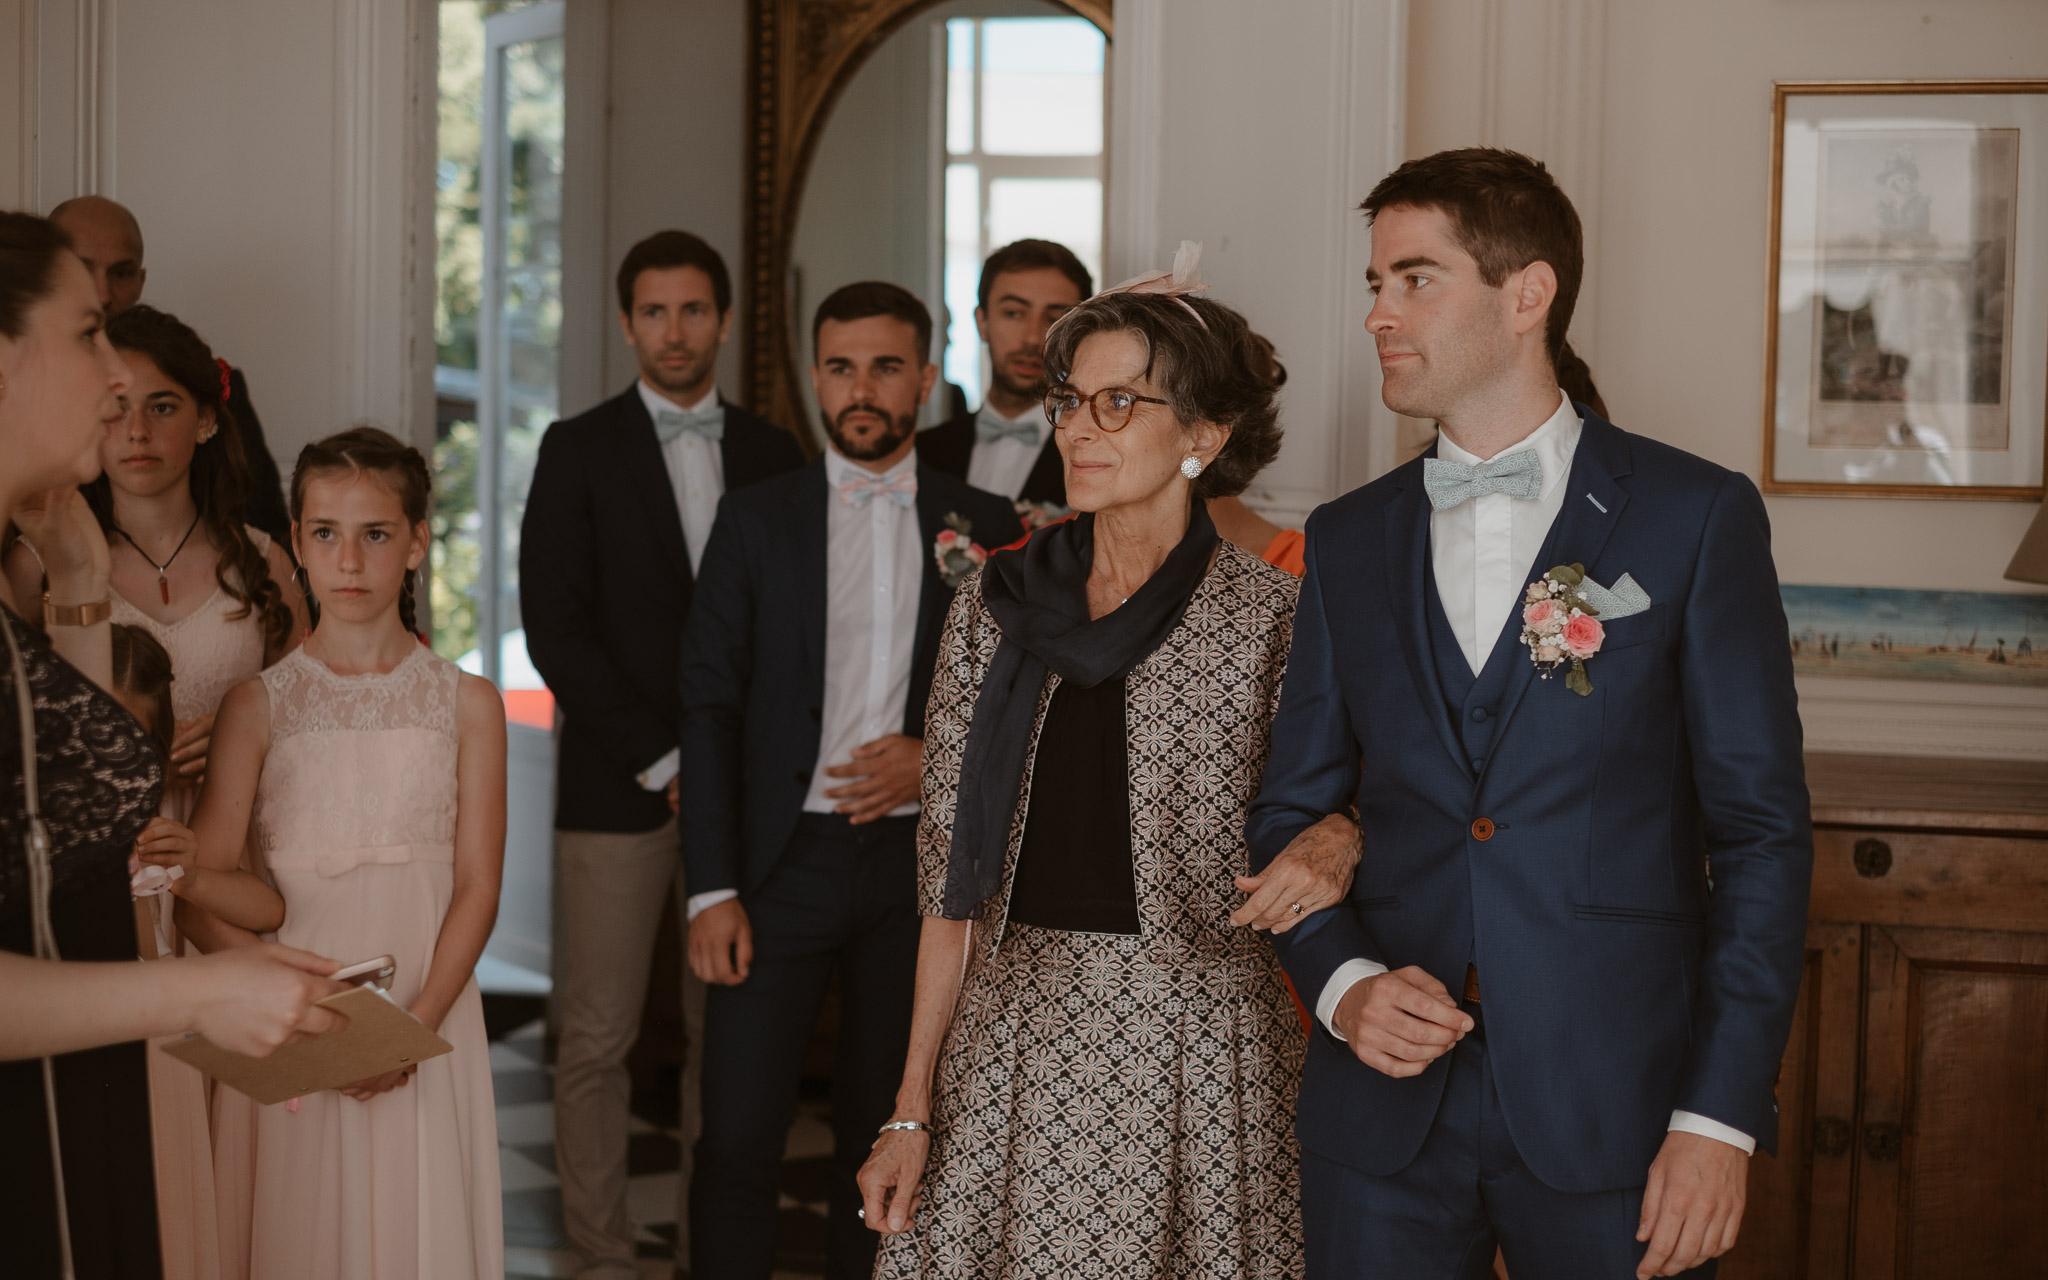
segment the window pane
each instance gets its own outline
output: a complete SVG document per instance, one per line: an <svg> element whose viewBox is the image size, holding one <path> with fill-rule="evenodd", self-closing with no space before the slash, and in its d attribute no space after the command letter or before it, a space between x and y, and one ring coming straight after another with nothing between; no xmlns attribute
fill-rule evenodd
<svg viewBox="0 0 2048 1280"><path fill-rule="evenodd" d="M947 22L947 74L946 131L948 151L956 155L974 151L973 88L973 73L975 57L975 23L969 19L954 19Z"/></svg>
<svg viewBox="0 0 2048 1280"><path fill-rule="evenodd" d="M945 253L943 291L947 315L946 343L942 364L944 378L962 388L970 406L978 408L981 396L981 346L973 314L976 306L981 257L980 173L976 165L955 163L947 166L945 182Z"/></svg>
<svg viewBox="0 0 2048 1280"><path fill-rule="evenodd" d="M1103 149L1103 93L1104 37L1092 23L1078 18L1045 19L990 19L983 24L982 149L989 154L1050 155L1091 155Z"/></svg>
<svg viewBox="0 0 2048 1280"><path fill-rule="evenodd" d="M1102 187L1098 179L993 178L989 185L989 244L1000 245L1028 237L1049 239L1070 247L1097 280L1101 280Z"/></svg>

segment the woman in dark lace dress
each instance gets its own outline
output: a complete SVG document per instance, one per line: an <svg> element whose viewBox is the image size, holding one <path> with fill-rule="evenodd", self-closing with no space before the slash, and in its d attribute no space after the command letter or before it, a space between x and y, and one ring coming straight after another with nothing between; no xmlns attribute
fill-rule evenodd
<svg viewBox="0 0 2048 1280"><path fill-rule="evenodd" d="M165 772L161 756L142 728L112 697L107 547L77 485L94 477L101 424L118 418L128 373L105 339L90 276L51 224L29 215L0 213L0 523L36 547L49 579L42 601L24 602L0 587L0 851L0 1277L27 1280L59 1275L62 1247L39 1055L52 1054L73 1268L80 1280L159 1276L143 1037L196 1029L241 1052L263 1053L298 1033L319 1033L337 1020L311 1003L342 988L324 977L335 962L271 946L174 965L139 965L126 866L134 839L157 809ZM24 692L32 709L37 798L50 838L49 920L59 963L36 958L27 781L18 707Z"/></svg>

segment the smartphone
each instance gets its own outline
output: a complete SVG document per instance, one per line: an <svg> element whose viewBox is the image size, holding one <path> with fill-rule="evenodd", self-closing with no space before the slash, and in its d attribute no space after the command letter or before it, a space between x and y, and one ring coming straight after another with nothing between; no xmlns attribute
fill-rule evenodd
<svg viewBox="0 0 2048 1280"><path fill-rule="evenodd" d="M381 989L388 989L395 974L395 959L388 954L344 967L331 975L334 980L345 982L356 982Z"/></svg>

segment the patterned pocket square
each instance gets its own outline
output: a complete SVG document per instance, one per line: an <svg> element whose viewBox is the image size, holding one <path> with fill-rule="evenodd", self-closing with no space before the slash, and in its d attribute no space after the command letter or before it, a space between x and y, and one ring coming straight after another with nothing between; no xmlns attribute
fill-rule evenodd
<svg viewBox="0 0 2048 1280"><path fill-rule="evenodd" d="M1577 588L1579 596L1595 611L1595 615L1604 623L1642 613L1651 607L1651 600L1647 592L1627 574L1623 574L1610 589L1601 587L1589 577L1585 578Z"/></svg>

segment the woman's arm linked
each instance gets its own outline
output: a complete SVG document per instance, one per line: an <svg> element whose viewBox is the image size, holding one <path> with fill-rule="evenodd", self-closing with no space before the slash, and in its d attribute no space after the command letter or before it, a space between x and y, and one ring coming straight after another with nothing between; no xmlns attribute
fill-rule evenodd
<svg viewBox="0 0 2048 1280"><path fill-rule="evenodd" d="M909 1052L891 1121L908 1120L931 1125L933 1082L937 1059L955 1010L966 962L972 922L927 915L923 921L917 964ZM923 1174L932 1139L928 1129L883 1131L857 1177L868 1227L885 1234L899 1234L909 1228L921 1196Z"/></svg>

